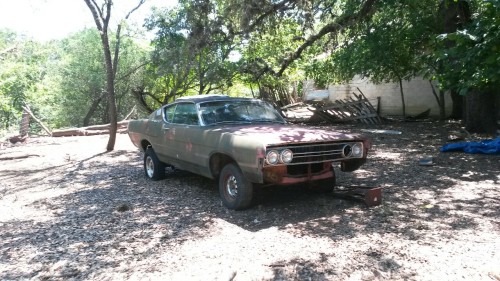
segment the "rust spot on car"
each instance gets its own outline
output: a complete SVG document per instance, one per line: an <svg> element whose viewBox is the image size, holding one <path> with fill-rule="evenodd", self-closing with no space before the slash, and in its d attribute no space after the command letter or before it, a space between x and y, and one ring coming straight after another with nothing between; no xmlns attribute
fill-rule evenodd
<svg viewBox="0 0 500 281"><path fill-rule="evenodd" d="M283 177L283 176L287 174L287 167L285 166L271 166L269 167L265 167L263 171L264 180L265 182L274 183L278 183L282 181Z"/></svg>

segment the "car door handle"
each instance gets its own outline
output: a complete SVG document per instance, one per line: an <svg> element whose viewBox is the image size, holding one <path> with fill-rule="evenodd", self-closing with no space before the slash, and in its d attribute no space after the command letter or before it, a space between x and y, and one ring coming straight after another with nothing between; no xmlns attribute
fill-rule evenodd
<svg viewBox="0 0 500 281"><path fill-rule="evenodd" d="M162 129L165 131L167 131L171 129L171 128L164 125L163 124Z"/></svg>

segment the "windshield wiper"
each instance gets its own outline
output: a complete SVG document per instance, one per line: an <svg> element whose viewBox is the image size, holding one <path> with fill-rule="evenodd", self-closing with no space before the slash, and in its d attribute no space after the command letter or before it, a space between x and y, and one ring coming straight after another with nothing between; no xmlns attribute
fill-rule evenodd
<svg viewBox="0 0 500 281"><path fill-rule="evenodd" d="M253 120L252 121L252 122L256 122L269 123L278 123L283 124L284 122L279 120L275 120L263 119L255 119Z"/></svg>
<svg viewBox="0 0 500 281"><path fill-rule="evenodd" d="M242 120L234 121L236 120L227 120L225 121L217 121L206 125L208 125L208 126L212 125L223 124L239 124L243 123L246 124L251 123L250 121Z"/></svg>

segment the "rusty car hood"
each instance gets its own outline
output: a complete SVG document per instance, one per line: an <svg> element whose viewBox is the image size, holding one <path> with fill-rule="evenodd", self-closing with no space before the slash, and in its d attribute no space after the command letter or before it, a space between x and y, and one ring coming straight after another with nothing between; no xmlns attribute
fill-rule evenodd
<svg viewBox="0 0 500 281"><path fill-rule="evenodd" d="M257 124L253 125L222 126L214 128L210 131L222 134L230 134L236 137L250 138L257 143L260 143L264 145L269 145L287 143L299 143L322 142L336 141L355 140L363 140L365 138L357 134L346 134L339 132L330 130L311 128L294 125L272 124Z"/></svg>

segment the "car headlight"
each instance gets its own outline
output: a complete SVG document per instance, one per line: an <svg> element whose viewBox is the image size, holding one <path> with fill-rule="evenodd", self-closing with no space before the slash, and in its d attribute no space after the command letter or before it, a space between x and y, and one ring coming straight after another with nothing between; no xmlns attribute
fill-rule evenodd
<svg viewBox="0 0 500 281"><path fill-rule="evenodd" d="M280 154L280 159L283 163L287 164L291 162L293 158L293 152L289 149L284 149Z"/></svg>
<svg viewBox="0 0 500 281"><path fill-rule="evenodd" d="M362 157L363 153L363 147L361 143L357 143L352 146L352 157Z"/></svg>
<svg viewBox="0 0 500 281"><path fill-rule="evenodd" d="M272 150L267 153L266 158L267 163L273 165L278 163L279 159L279 154L276 150Z"/></svg>
<svg viewBox="0 0 500 281"><path fill-rule="evenodd" d="M352 153L352 149L351 145L347 144L342 148L342 156L348 158L346 157L350 157Z"/></svg>

